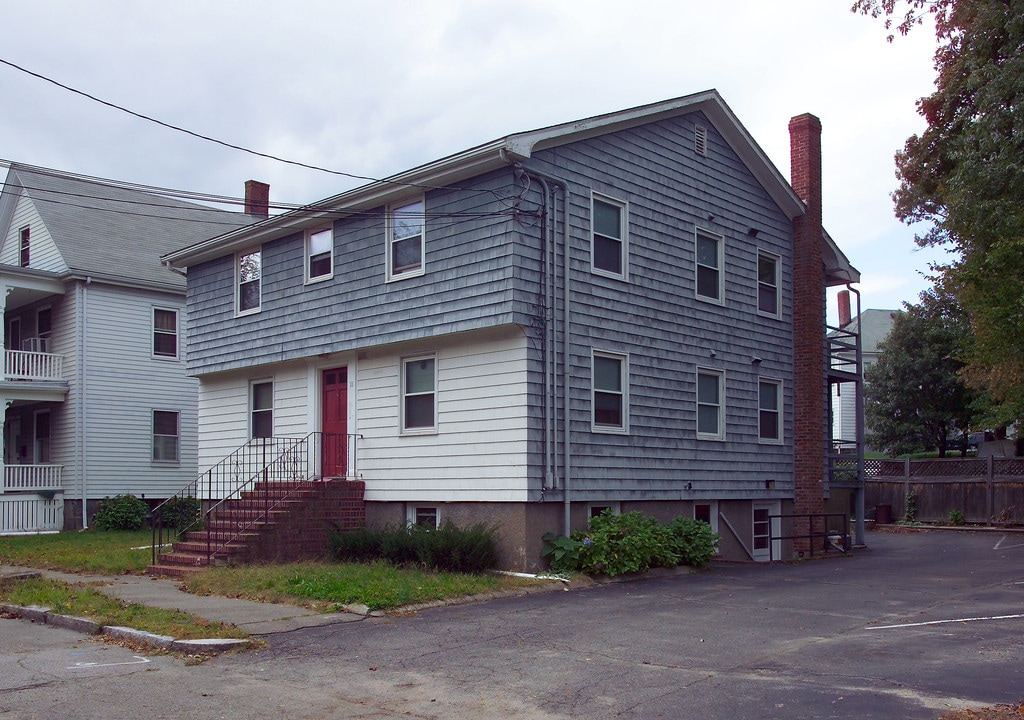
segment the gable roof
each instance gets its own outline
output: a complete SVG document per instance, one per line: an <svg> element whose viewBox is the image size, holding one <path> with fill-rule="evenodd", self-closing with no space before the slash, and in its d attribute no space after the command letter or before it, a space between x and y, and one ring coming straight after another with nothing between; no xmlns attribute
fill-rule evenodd
<svg viewBox="0 0 1024 720"><path fill-rule="evenodd" d="M862 352L867 353L877 353L879 345L887 336L891 330L894 322L894 316L902 310L868 309L863 311L847 325L843 329L855 333L860 333Z"/></svg>
<svg viewBox="0 0 1024 720"><path fill-rule="evenodd" d="M104 181L12 162L0 198L0 232L8 227L19 198L27 198L36 210L68 268L68 275L121 284L184 291L185 279L162 264L161 256L189 241L194 242L238 228L254 221L253 217L242 213L219 210Z"/></svg>
<svg viewBox="0 0 1024 720"><path fill-rule="evenodd" d="M670 100L508 136L325 199L291 212L269 218L253 226L220 235L167 254L164 259L178 268L216 258L250 245L308 228L345 213L372 209L408 195L410 186L446 186L507 165L515 160L526 159L538 151L695 112L703 112L785 214L792 219L805 213L804 203L735 116L715 89ZM824 258L831 283L860 281L859 273L826 233Z"/></svg>

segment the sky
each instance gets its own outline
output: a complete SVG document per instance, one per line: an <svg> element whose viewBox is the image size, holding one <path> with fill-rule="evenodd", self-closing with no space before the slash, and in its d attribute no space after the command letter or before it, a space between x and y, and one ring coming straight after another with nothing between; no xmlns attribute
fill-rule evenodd
<svg viewBox="0 0 1024 720"><path fill-rule="evenodd" d="M783 175L789 178L789 118L809 111L822 120L824 226L861 273L862 308L896 309L928 287L928 264L943 260L942 250L916 248L914 231L895 220L890 195L897 185L893 157L909 136L925 129L915 102L933 91L935 38L928 26L888 43L882 21L851 13L852 0L817 0L701 2L694 0L289 0L178 0L161 3L134 0L0 1L6 25L0 58L113 104L245 148L356 175L381 178L507 135L716 88ZM364 182L264 159L147 122L0 64L0 159L149 185L240 197L246 179L269 182L272 202L305 204L342 192Z"/></svg>

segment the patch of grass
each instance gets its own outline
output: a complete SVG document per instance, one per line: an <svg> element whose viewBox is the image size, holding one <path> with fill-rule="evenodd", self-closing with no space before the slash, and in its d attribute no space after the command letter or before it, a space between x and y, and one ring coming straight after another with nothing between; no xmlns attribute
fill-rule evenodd
<svg viewBox="0 0 1024 720"><path fill-rule="evenodd" d="M68 583L47 579L30 579L8 582L0 585L0 597L5 603L22 606L32 605L49 607L56 613L91 619L102 625L123 626L180 639L219 638L244 638L247 634L238 627L224 623L210 622L188 613L128 603L108 596L91 586L83 583Z"/></svg>
<svg viewBox="0 0 1024 720"><path fill-rule="evenodd" d="M6 564L81 573L120 574L141 573L151 561L151 550L152 534L150 530L128 531L90 531L70 532L48 535L14 536L0 537L0 564ZM145 546L145 549L137 550L131 548Z"/></svg>
<svg viewBox="0 0 1024 720"><path fill-rule="evenodd" d="M188 592L244 598L257 601L299 604L321 610L330 610L342 605L360 603L374 610L394 609L405 605L536 585L534 580L503 575L476 575L452 573L434 573L412 568L399 568L384 562L365 564L296 563L284 565L214 568L184 579Z"/></svg>

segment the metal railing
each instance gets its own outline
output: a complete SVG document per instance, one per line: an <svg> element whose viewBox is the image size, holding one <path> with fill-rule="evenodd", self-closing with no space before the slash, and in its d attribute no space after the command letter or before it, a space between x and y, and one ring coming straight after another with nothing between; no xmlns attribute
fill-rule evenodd
<svg viewBox="0 0 1024 720"><path fill-rule="evenodd" d="M304 437L274 437L253 439L203 473L194 481L154 509L152 515L153 541L153 563L158 565L165 541L183 537L190 531L201 531L207 564L230 544L260 523L269 522L276 508L304 487L328 477L351 477L355 475L356 439L361 436L314 432ZM182 508L198 509L194 521L181 523Z"/></svg>
<svg viewBox="0 0 1024 720"><path fill-rule="evenodd" d="M822 514L803 514L769 515L769 531L768 544L770 561L774 560L774 542L781 540L806 540L810 556L814 556L816 546L826 553L833 549L844 554L850 549L849 516L844 513L824 513ZM794 528L790 534L781 534L783 518L793 521L789 525ZM797 520L806 520L806 531L798 531L795 526L799 524ZM779 534L775 533L776 524L772 520L779 520Z"/></svg>
<svg viewBox="0 0 1024 720"><path fill-rule="evenodd" d="M4 378L8 380L63 380L63 355L49 353L14 350L5 350L4 367Z"/></svg>
<svg viewBox="0 0 1024 720"><path fill-rule="evenodd" d="M27 491L46 492L59 492L62 488L62 464L35 464L31 465L4 465L3 485L0 489L0 495L4 492L23 492Z"/></svg>

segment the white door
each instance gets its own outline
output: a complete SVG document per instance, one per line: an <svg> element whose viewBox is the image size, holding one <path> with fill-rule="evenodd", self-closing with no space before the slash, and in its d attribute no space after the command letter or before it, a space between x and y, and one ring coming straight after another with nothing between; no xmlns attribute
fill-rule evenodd
<svg viewBox="0 0 1024 720"><path fill-rule="evenodd" d="M752 507L752 554L755 560L761 562L781 559L781 541L777 539L780 534L781 520L777 517L781 512L781 504L777 501L772 502L755 502Z"/></svg>

